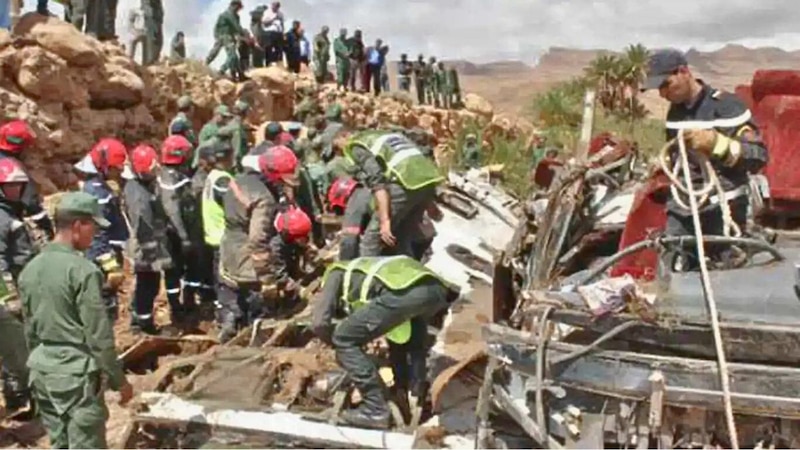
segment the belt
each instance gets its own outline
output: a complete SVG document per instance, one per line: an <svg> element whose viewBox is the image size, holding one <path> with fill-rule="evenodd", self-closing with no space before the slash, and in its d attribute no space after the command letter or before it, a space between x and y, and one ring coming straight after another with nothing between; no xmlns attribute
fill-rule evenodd
<svg viewBox="0 0 800 450"><path fill-rule="evenodd" d="M743 185L735 189L729 191L725 191L723 194L725 201L729 202L735 199L749 194L749 185ZM716 195L709 197L709 204L719 204L720 202L719 196Z"/></svg>

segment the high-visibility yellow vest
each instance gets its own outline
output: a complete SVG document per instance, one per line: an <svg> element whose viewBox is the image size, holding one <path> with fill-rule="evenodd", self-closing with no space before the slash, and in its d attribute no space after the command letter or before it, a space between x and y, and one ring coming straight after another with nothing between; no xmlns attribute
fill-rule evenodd
<svg viewBox="0 0 800 450"><path fill-rule="evenodd" d="M209 174L207 178L203 189L201 206L204 232L204 239L207 245L219 247L225 228L225 223L224 210L214 199L214 187L219 179L226 177L233 178L230 173L217 169L213 169Z"/></svg>
<svg viewBox="0 0 800 450"><path fill-rule="evenodd" d="M348 315L368 303L368 290L375 277L391 290L396 291L406 289L425 277L431 277L441 280L439 276L420 262L410 257L403 255L384 257L361 257L345 262L335 262L329 266L323 278L323 286L332 270L344 270L341 299ZM407 321L390 330L385 337L394 343L401 344L408 342L411 337L411 322ZM351 277L354 271L358 271L366 275L360 289L358 298L353 299L349 297Z"/></svg>
<svg viewBox="0 0 800 450"><path fill-rule="evenodd" d="M424 155L412 141L402 134L383 131L365 131L354 136L345 147L343 151L346 158L355 164L351 149L357 145L365 148L386 166L385 174L387 178L397 180L406 190L416 190L424 187L441 183L445 178L440 172L434 161Z"/></svg>

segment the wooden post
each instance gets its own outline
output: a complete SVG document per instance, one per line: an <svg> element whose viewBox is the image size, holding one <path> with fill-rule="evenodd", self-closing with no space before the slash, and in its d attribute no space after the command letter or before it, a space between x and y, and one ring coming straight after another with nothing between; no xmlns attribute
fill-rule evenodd
<svg viewBox="0 0 800 450"><path fill-rule="evenodd" d="M576 154L576 160L580 163L585 162L588 157L589 146L592 138L594 119L596 92L594 88L588 88L585 94L583 107L583 118L580 138Z"/></svg>

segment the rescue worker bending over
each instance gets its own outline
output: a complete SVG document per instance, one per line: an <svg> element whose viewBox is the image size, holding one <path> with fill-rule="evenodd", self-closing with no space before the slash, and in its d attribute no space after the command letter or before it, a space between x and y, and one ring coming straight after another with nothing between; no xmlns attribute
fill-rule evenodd
<svg viewBox="0 0 800 450"><path fill-rule="evenodd" d="M28 369L26 365L28 354L23 325L21 321L21 304L16 287L18 277L24 266L36 254L33 241L22 221L20 202L26 185L30 181L19 162L11 158L0 159L0 343L0 358L2 358L2 388L5 401L5 417L20 410L30 403L31 398L28 383Z"/></svg>
<svg viewBox="0 0 800 450"><path fill-rule="evenodd" d="M172 268L172 261L167 250L167 239L166 232L168 219L157 193L158 155L152 147L145 145L138 145L131 153L133 175L126 183L124 191L126 209L132 233L128 243L127 256L131 259L135 277L135 285L131 316L131 329L133 333L143 332L149 334L155 334L156 330L153 318L153 307L155 298L159 291L162 271Z"/></svg>
<svg viewBox="0 0 800 450"><path fill-rule="evenodd" d="M337 360L362 395L362 401L357 409L344 411L341 418L352 425L374 428L388 428L390 415L383 391L384 387L375 367L364 351L364 345L384 335L392 345L403 345L412 358L413 374L395 373L395 378L400 388L411 388L412 394L425 390L427 352L426 343L428 319L446 307L458 297L459 293L451 289L432 271L413 258L403 255L387 257L364 257L332 264L324 275L321 295L314 304L312 329L319 338L335 348ZM347 317L335 327L331 320L341 311Z"/></svg>
<svg viewBox="0 0 800 450"><path fill-rule="evenodd" d="M270 242L276 232L273 224L282 198L293 199L292 189L297 186L297 170L299 163L292 150L284 146L273 146L257 158L258 171L246 165L244 172L237 176L229 183L228 190L224 197L225 229L220 246L220 289L218 300L222 305L218 319L220 323L220 341L225 342L235 335L238 326L250 323L261 316L264 303L279 303L279 299L269 298L284 287L278 285L270 266Z"/></svg>
<svg viewBox="0 0 800 450"><path fill-rule="evenodd" d="M704 183L699 160L691 154L696 151L709 158L718 176L730 207L732 217L741 230L745 230L748 206L748 193L749 175L759 172L768 162L768 152L752 119L751 112L737 96L713 88L693 76L683 53L677 50L661 50L649 59L645 89L658 89L660 96L671 103L666 120L666 139L674 139L682 128L688 153L693 185L698 188ZM690 210L679 207L675 200L670 197L667 201L667 219L666 234L671 236L694 235L694 229ZM720 200L715 194L700 211L703 233L707 235L723 235L723 220L719 204ZM674 145L669 153L673 166L679 161L678 146ZM696 255L689 256L688 267L696 266ZM713 253L721 254L718 247ZM683 202L688 205L688 199L684 197Z"/></svg>
<svg viewBox="0 0 800 450"><path fill-rule="evenodd" d="M63 195L56 207L54 218L57 226L57 233L53 241L45 246L39 254L29 262L19 275L19 289L24 317L26 339L31 352L27 364L30 369L30 383L43 425L47 428L52 448L107 448L105 423L109 414L104 399L105 386L120 392L120 404L124 406L133 396L133 388L126 378L115 348L114 334L101 297L102 273L80 253L90 247L95 229L110 225L101 215L97 200L85 192L71 192Z"/></svg>
<svg viewBox="0 0 800 450"><path fill-rule="evenodd" d="M328 192L328 199L329 207L336 215L342 215L341 235L339 261L346 261L359 257L359 245L360 237L373 216L372 201L372 195L370 191L355 179L348 177L340 177L334 181Z"/></svg>
<svg viewBox="0 0 800 450"><path fill-rule="evenodd" d="M361 240L360 256L377 256L385 252L380 242L387 247L395 247L393 253L413 256L412 244L419 232L419 225L426 210L438 211L435 201L437 187L444 179L434 161L429 158L410 140L402 134L382 131L366 131L353 135L344 147L344 155L363 172L366 186L371 189L375 197L377 209ZM441 217L437 211L431 217Z"/></svg>
<svg viewBox="0 0 800 450"><path fill-rule="evenodd" d="M0 126L0 158L12 158L18 161L27 175L27 170L20 160L22 153L35 142L35 134L24 120L14 120ZM32 221L48 240L53 238L53 228L51 220L42 206L36 183L27 183L22 198L23 215Z"/></svg>
<svg viewBox="0 0 800 450"><path fill-rule="evenodd" d="M192 192L191 179L186 173L191 156L192 144L182 136L173 135L165 139L161 148L161 169L158 177L159 195L168 219L167 232L168 249L173 266L165 272L165 289L173 317L173 324L184 322L194 315L196 309L195 294L199 292L201 286L200 253L199 247L202 236L202 226L197 202Z"/></svg>
<svg viewBox="0 0 800 450"><path fill-rule="evenodd" d="M299 293L299 279L302 273L300 264L303 256L307 254L309 239L312 227L311 219L300 209L291 205L286 211L278 213L274 222L276 233L270 242L270 254L272 270L275 277L275 287L281 286L282 293L275 293L265 296L269 299L282 299L284 304L266 305L267 309L278 310L284 307L293 307Z"/></svg>
<svg viewBox="0 0 800 450"><path fill-rule="evenodd" d="M202 193L201 204L202 218L204 233L204 241L207 253L211 255L211 280L216 292L216 298L220 298L218 272L220 265L219 248L225 229L224 197L228 190L228 186L233 177L232 171L233 165L233 148L230 143L219 142L209 147L201 157L201 161L207 161L212 168L205 181ZM217 308L222 309L221 305L217 299Z"/></svg>
<svg viewBox="0 0 800 450"><path fill-rule="evenodd" d="M104 283L102 293L112 324L118 316L118 292L124 280L123 267L123 250L130 235L122 211L120 196L121 192L122 174L127 162L127 150L122 142L113 138L103 138L94 145L88 155L89 159L82 166L87 173L87 178L81 189L96 198L102 215L109 223L109 227L98 229L86 254L87 258L98 266L104 275Z"/></svg>

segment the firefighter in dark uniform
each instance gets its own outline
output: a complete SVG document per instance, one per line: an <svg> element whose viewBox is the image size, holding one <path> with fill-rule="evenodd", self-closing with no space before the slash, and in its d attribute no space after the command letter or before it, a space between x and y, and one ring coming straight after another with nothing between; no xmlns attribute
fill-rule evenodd
<svg viewBox="0 0 800 450"><path fill-rule="evenodd" d="M271 270L274 275L276 284L282 286L287 295L281 299L284 303L280 304L266 305L268 309L276 311L286 308L294 307L299 293L299 280L302 275L301 258L307 254L309 239L312 229L312 222L306 213L298 207L291 205L284 211L278 213L274 222L276 232L270 241L270 252Z"/></svg>
<svg viewBox="0 0 800 450"><path fill-rule="evenodd" d="M221 307L219 311L220 341L225 342L234 336L240 327L250 323L262 316L265 304L278 304L283 295L281 291L287 287L278 284L271 269L270 241L275 234L274 221L283 198L294 199L292 189L298 185L297 172L299 162L291 149L280 145L270 148L263 154L256 157L258 170L246 165L243 172L230 181L224 200L225 229L220 245L220 264L218 301Z"/></svg>
<svg viewBox="0 0 800 450"><path fill-rule="evenodd" d="M362 395L362 402L356 409L344 411L340 417L351 425L373 428L388 428L390 415L384 393L384 387L375 367L364 351L364 345L384 335L389 343L395 381L398 388L423 401L427 394L427 325L431 318L458 298L459 293L423 264L406 255L383 257L360 257L353 260L333 263L325 273L321 295L314 304L312 316L312 330L322 340L335 348L337 360ZM335 327L332 323L333 317L343 312L347 317Z"/></svg>
<svg viewBox="0 0 800 450"><path fill-rule="evenodd" d="M28 355L23 325L20 299L16 287L19 275L24 265L34 257L36 252L32 239L22 221L20 203L25 187L30 181L20 163L12 158L0 159L0 356L2 360L2 389L5 402L6 415L14 414L30 403L30 392L28 384L29 373L26 363Z"/></svg>
<svg viewBox="0 0 800 450"><path fill-rule="evenodd" d="M760 171L768 162L768 152L753 121L751 112L741 100L733 94L718 90L693 77L683 52L670 49L656 52L648 62L647 79L643 89L658 89L660 96L671 103L667 116L666 125L667 139L674 139L683 128L686 147L689 152L689 161L693 186L700 187L704 182L698 161L691 156L691 152L699 152L709 158L725 192L725 199L730 206L732 218L741 230L745 230L749 199L749 175ZM667 201L667 219L666 234L671 236L694 235L691 211L680 207L671 196ZM718 196L714 195L700 211L703 233L707 235L722 235L724 226ZM676 143L670 151L670 158L673 165L679 161L678 147ZM687 255L689 267L696 257ZM683 202L688 205L688 199L684 198Z"/></svg>
<svg viewBox="0 0 800 450"><path fill-rule="evenodd" d="M157 332L153 318L154 301L159 291L161 279L161 272L172 268L172 262L168 250L167 227L168 219L157 193L158 154L151 146L139 145L131 153L131 165L132 173L125 185L124 192L125 207L131 228L131 236L128 242L127 255L132 261L132 265L135 275L135 284L131 315L131 332L153 334Z"/></svg>
<svg viewBox="0 0 800 450"><path fill-rule="evenodd" d="M103 216L110 224L108 228L99 228L95 234L91 245L86 254L87 258L95 263L101 270L104 276L102 295L113 323L118 314L118 292L124 280L123 267L123 250L129 237L129 233L122 211L120 192L123 171L127 162L127 149L123 143L113 138L103 138L96 143L89 152L89 161L85 163L81 170L85 170L87 178L81 189L96 198Z"/></svg>
<svg viewBox="0 0 800 450"><path fill-rule="evenodd" d="M186 174L191 156L192 143L182 136L174 135L165 139L161 148L161 162L162 168L158 176L159 196L168 218L167 234L170 256L172 260L172 268L165 271L165 288L172 315L173 324L179 324L192 317L195 312L195 296L201 288L200 257L200 247L202 240L202 224L197 200L192 191L191 178Z"/></svg>
<svg viewBox="0 0 800 450"><path fill-rule="evenodd" d="M372 200L372 192L352 177L339 177L332 183L327 196L329 209L338 215L342 216L340 249L339 260L344 261L354 259L359 256L360 237L368 225L373 215Z"/></svg>
<svg viewBox="0 0 800 450"><path fill-rule="evenodd" d="M21 120L14 120L0 126L0 158L9 157L21 162L20 158L23 151L32 146L35 139L35 135L26 122ZM24 216L35 224L39 231L45 235L48 240L52 239L54 231L51 220L42 206L36 183L27 183L21 202Z"/></svg>

